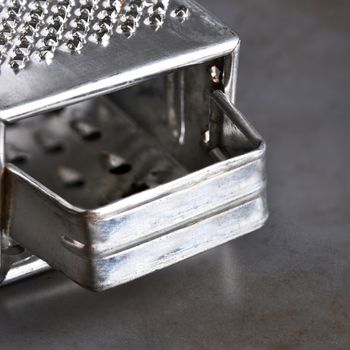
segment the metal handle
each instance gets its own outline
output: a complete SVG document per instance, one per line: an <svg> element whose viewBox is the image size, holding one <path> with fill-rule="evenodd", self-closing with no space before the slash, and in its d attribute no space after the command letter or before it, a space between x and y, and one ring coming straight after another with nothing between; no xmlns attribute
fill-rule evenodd
<svg viewBox="0 0 350 350"><path fill-rule="evenodd" d="M231 121L247 138L251 142L253 147L256 148L260 146L263 141L261 136L256 130L244 116L229 100L226 94L219 90L214 91L212 96L212 100L215 104Z"/></svg>

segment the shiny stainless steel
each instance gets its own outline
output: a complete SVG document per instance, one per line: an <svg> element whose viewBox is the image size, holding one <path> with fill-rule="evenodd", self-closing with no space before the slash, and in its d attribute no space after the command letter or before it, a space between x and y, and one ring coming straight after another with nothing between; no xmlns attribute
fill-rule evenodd
<svg viewBox="0 0 350 350"><path fill-rule="evenodd" d="M73 21L77 16L74 11L79 11L80 5L78 0L71 11L71 19L68 21L52 60L42 60L38 62L35 57L36 51L40 50L40 42L43 38L42 31L49 27L51 10L36 39L38 45L33 46L31 58L23 69L19 71L12 69L8 62L9 58L2 63L0 81L0 119L8 121L16 120L23 117L37 114L45 110L58 108L64 105L126 87L136 83L144 79L186 66L204 62L214 58L231 54L239 43L239 39L227 28L207 13L202 7L192 0L162 0L163 4L169 2L163 25L157 30L142 22L147 19L149 11L143 9L143 19L138 21L140 25L132 37L117 33L118 22L113 25L113 35L106 45L96 43L88 38L94 34L94 26L98 21L98 16L104 9L97 9L95 17L90 25L90 30L85 39L86 43L80 52L66 52L65 45L65 37L70 35L70 31L75 27L69 27L68 22ZM190 8L190 15L188 20L182 21L171 13L181 6ZM149 8L153 1L142 0L138 1ZM56 6L58 2L49 6ZM12 39L13 45L16 39Z"/></svg>
<svg viewBox="0 0 350 350"><path fill-rule="evenodd" d="M103 31L103 39L95 41L101 17L108 10L92 2L90 22L83 39L75 37L76 23L86 8L70 9L72 26L66 36L60 32L59 40L63 43L52 48L50 58L37 61L43 38L38 34L37 44L31 46L32 52L20 67L11 63L11 52L16 50L16 44L10 45L1 66L0 85L0 118L4 125L16 121L16 125L6 128L6 149L7 157L2 178L2 278L7 282L47 269L47 263L83 286L96 291L108 289L187 258L261 227L267 218L265 164L265 143L234 106L239 44L239 39L192 0L156 1L141 1L119 2L116 18L107 34ZM104 98L95 96L118 91ZM48 112L59 107L65 107L62 111ZM47 12L49 27L52 14ZM36 116L32 119L21 120L25 117Z"/></svg>
<svg viewBox="0 0 350 350"><path fill-rule="evenodd" d="M1 284L4 285L18 281L31 276L35 274L47 271L51 268L47 263L40 259L30 254L27 258L21 259L15 262L6 274L6 276Z"/></svg>

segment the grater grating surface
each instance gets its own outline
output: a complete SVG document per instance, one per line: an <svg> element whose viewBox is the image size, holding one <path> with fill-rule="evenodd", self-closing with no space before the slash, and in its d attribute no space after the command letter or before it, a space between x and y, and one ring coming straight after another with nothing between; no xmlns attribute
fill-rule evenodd
<svg viewBox="0 0 350 350"><path fill-rule="evenodd" d="M32 60L49 62L54 58L56 50L60 50L64 52L81 52L88 42L106 46L112 35L119 34L128 37L135 35L140 25L147 25L155 31L159 30L167 19L169 0L156 1L144 0L107 0L103 1L95 0L8 0L1 5L0 45L1 61L6 63L16 71L24 68ZM187 7L179 7L170 15L183 21L190 15Z"/></svg>
<svg viewBox="0 0 350 350"><path fill-rule="evenodd" d="M7 160L15 164L31 176L75 206L90 209L101 207L117 200L181 177L187 174L184 168L165 151L116 106L105 98L98 98L75 104L57 112L53 112L50 116L44 115L22 121L10 128L7 138Z"/></svg>
<svg viewBox="0 0 350 350"><path fill-rule="evenodd" d="M218 56L231 53L238 44L238 38L232 34L230 30L212 18L197 4L191 0L128 0L124 1L68 0L7 0L1 13L0 36L0 48L2 60L0 70L0 118L4 120L12 120L35 114L96 95L119 89L143 79Z"/></svg>

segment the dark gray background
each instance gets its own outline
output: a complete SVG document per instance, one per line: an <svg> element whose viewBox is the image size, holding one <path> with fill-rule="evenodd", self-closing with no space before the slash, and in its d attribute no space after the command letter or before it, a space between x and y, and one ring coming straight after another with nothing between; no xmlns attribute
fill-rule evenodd
<svg viewBox="0 0 350 350"><path fill-rule="evenodd" d="M350 349L350 214L349 139L350 127L349 109L350 91L350 2L333 0L200 0L214 13L239 33L243 42L239 80L238 105L264 136L268 144L269 198L271 217L265 228L211 251L167 269L102 294L94 294L79 288L56 271L0 290L0 349L5 349L277 349Z"/></svg>

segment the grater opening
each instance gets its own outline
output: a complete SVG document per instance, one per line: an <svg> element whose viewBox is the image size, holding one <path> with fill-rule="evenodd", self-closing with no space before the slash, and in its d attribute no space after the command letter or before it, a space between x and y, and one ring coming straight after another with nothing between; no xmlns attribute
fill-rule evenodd
<svg viewBox="0 0 350 350"><path fill-rule="evenodd" d="M72 205L84 209L96 209L127 197L172 181L223 160L251 151L252 145L233 123L220 112L214 112L210 96L216 88L220 87L217 81L218 75L213 76L213 61L206 64L195 65L164 75L158 76L112 94L87 100L30 118L15 122L7 131L6 140L7 161L16 165L27 174Z"/></svg>
<svg viewBox="0 0 350 350"><path fill-rule="evenodd" d="M7 131L7 161L13 163L30 176L73 205L86 209L94 209L173 180L187 174L186 169L132 120L129 116L106 97L89 100L46 115L42 115L18 122Z"/></svg>

